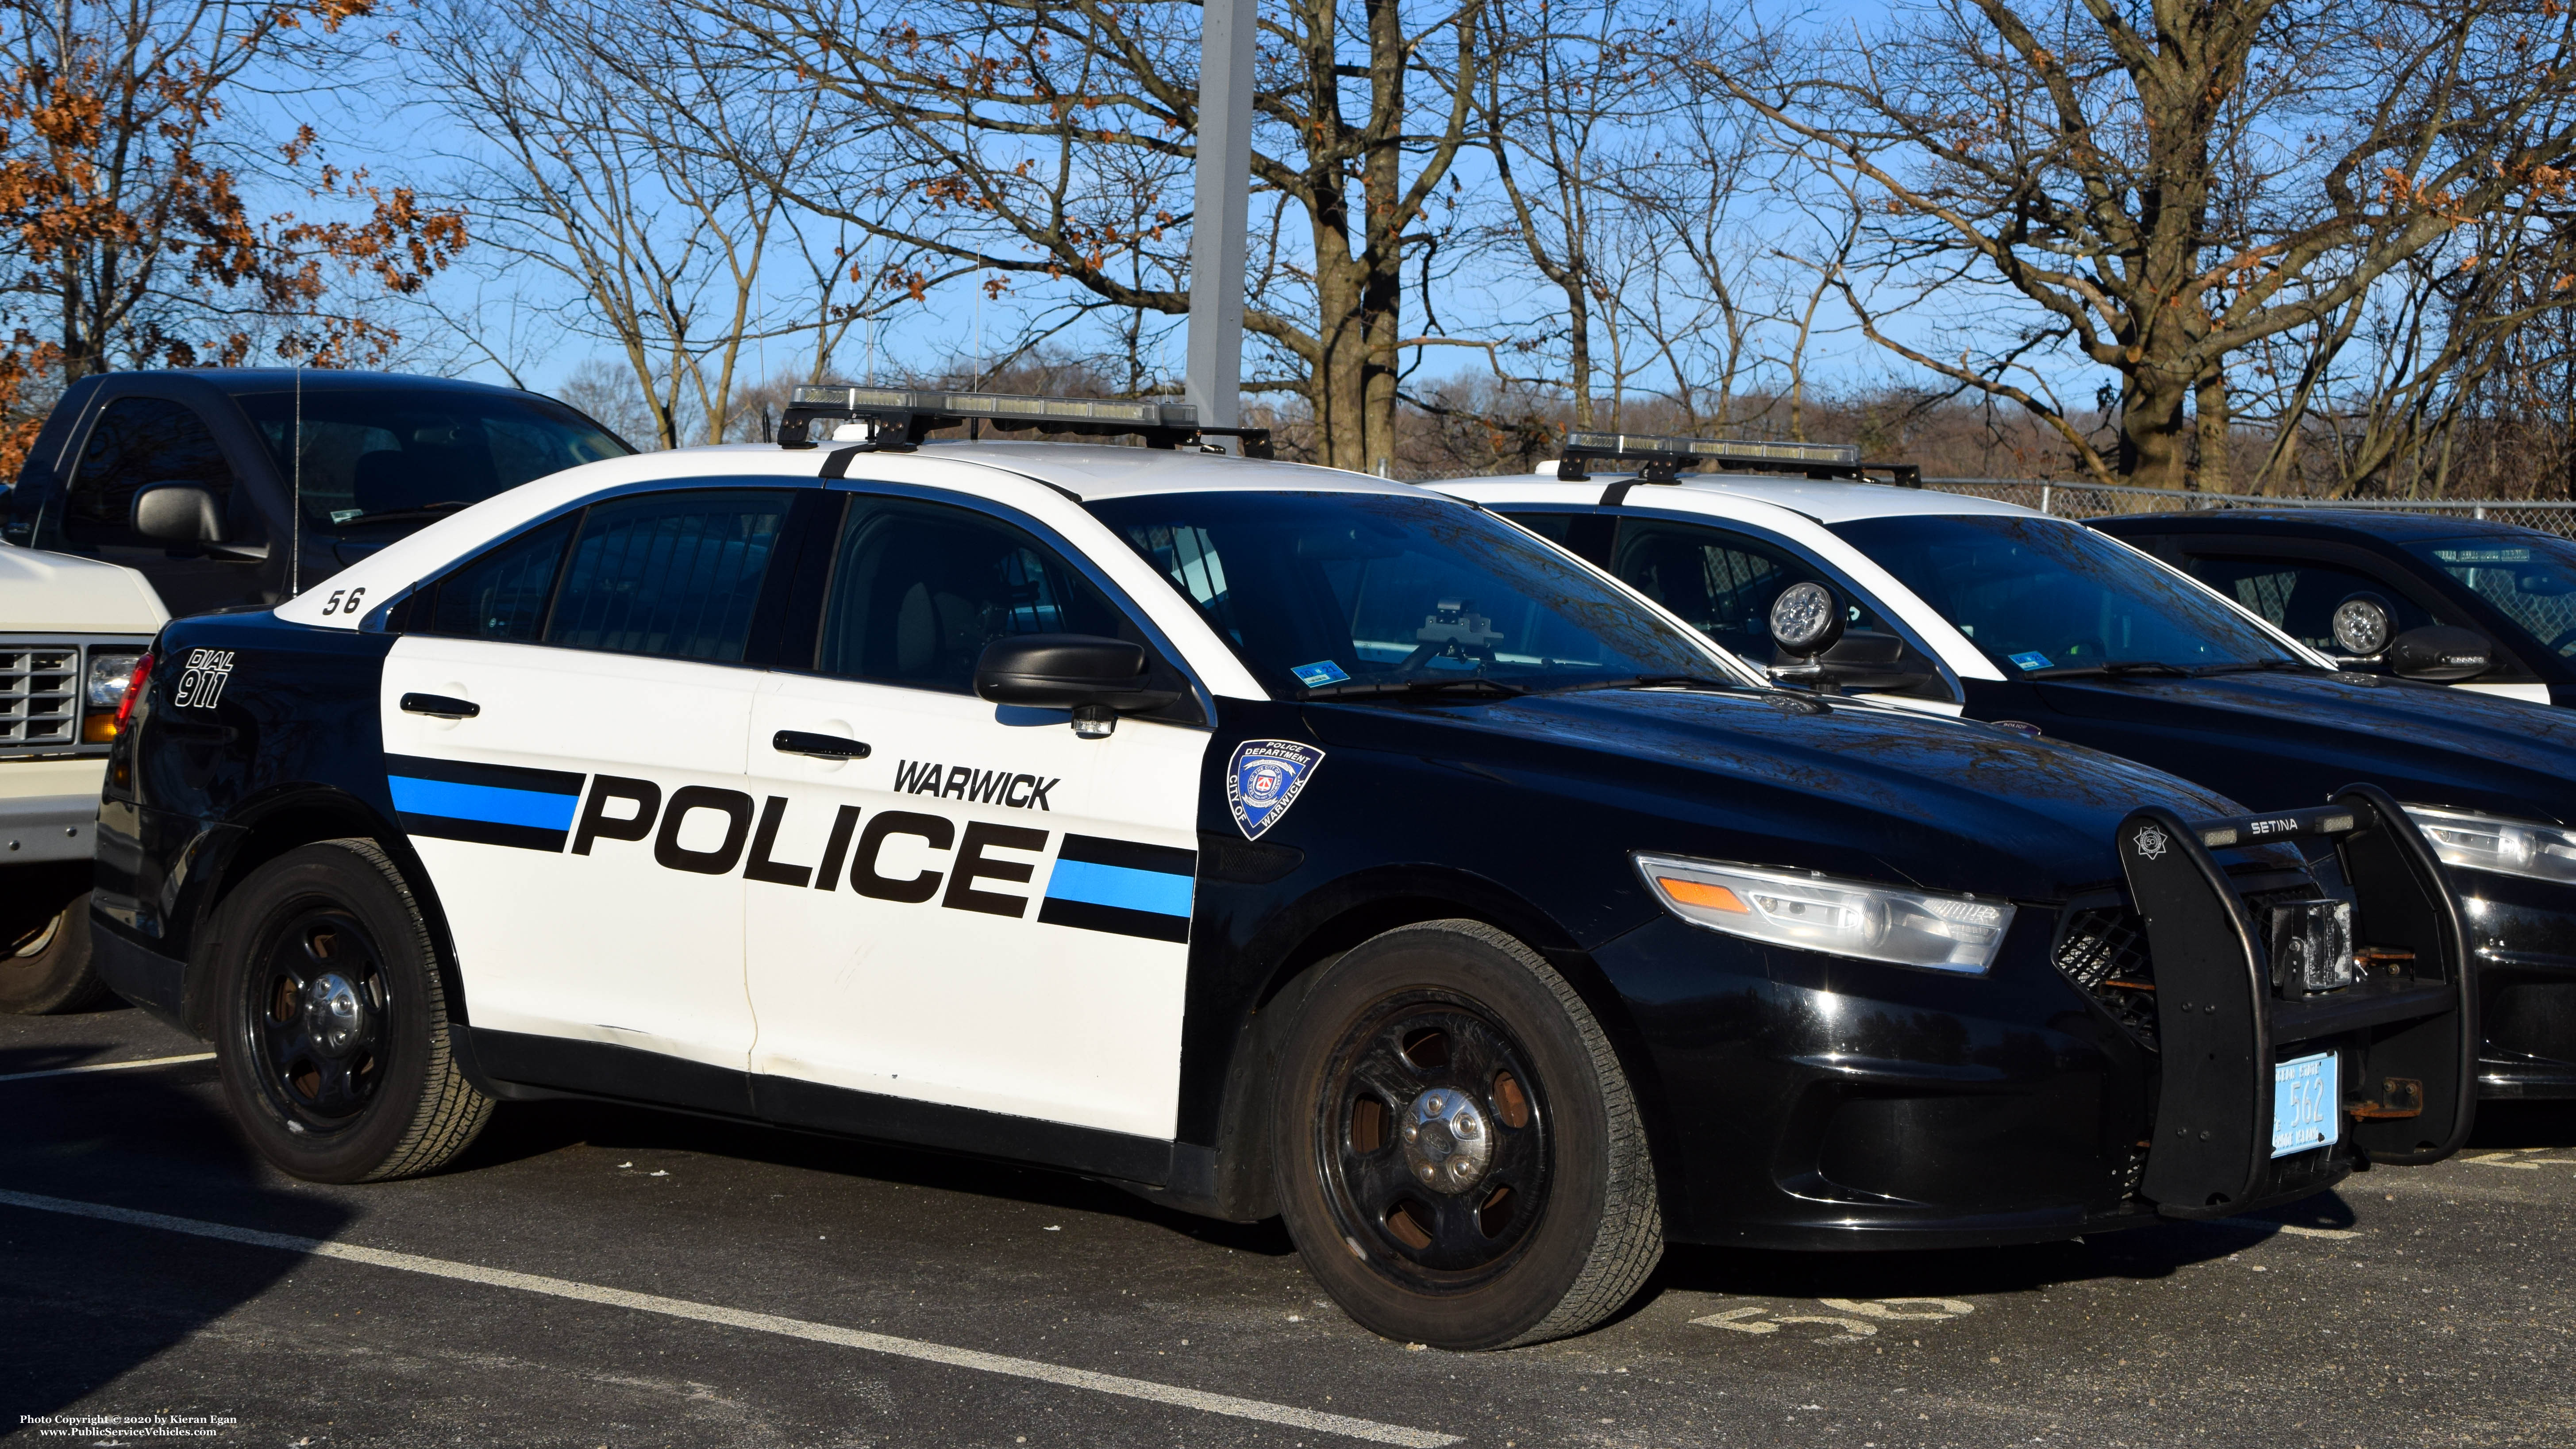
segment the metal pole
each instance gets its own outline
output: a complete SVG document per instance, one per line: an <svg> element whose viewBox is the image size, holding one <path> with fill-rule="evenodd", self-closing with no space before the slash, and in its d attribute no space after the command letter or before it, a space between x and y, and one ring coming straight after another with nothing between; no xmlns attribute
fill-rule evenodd
<svg viewBox="0 0 2576 1449"><path fill-rule="evenodd" d="M1239 423L1254 58L1256 41L1256 0L1204 0L1189 312L1186 348L1185 397L1196 406L1201 425L1232 427Z"/></svg>

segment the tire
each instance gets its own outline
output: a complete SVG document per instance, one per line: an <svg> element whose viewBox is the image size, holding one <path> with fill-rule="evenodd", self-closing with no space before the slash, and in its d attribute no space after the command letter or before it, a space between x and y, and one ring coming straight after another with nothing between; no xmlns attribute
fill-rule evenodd
<svg viewBox="0 0 2576 1449"><path fill-rule="evenodd" d="M1307 1268L1355 1321L1388 1338L1459 1350L1520 1346L1584 1331L1616 1312L1647 1280L1664 1250L1656 1184L1640 1114L1604 1031L1569 983L1525 944L1482 922L1449 919L1399 928L1362 943L1323 971L1283 1042L1273 1128L1282 1212Z"/></svg>
<svg viewBox="0 0 2576 1449"><path fill-rule="evenodd" d="M260 867L222 906L214 943L215 1043L226 1100L255 1149L282 1171L305 1180L338 1183L388 1180L432 1172L465 1150L488 1121L493 1103L466 1080L453 1061L444 992L426 923L394 864L371 841L343 838L299 847Z"/></svg>
<svg viewBox="0 0 2576 1449"><path fill-rule="evenodd" d="M15 940L0 940L0 1011L26 1016L87 1011L112 1003L114 995L97 973L92 953L89 913L90 895L84 890L55 913Z"/></svg>

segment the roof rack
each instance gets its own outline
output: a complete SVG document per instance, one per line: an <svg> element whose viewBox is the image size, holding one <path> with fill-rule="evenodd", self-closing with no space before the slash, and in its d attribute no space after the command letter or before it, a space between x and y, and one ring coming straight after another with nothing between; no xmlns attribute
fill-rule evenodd
<svg viewBox="0 0 2576 1449"><path fill-rule="evenodd" d="M933 430L962 425L989 426L1004 432L1035 430L1091 436L1140 436L1150 448L1177 449L1217 435L1239 438L1246 457L1274 458L1268 428L1201 427L1196 406L1188 403L803 384L793 390L776 435L782 448L803 449L817 446L811 431L816 420L852 420L871 424L871 436L862 446L885 452L913 451Z"/></svg>
<svg viewBox="0 0 2576 1449"><path fill-rule="evenodd" d="M1647 483L1675 483L1685 465L1712 465L1720 471L1729 469L1803 473L1807 478L1865 481L1870 473L1888 473L1896 486L1920 488L1922 471L1917 463L1863 463L1856 445L1702 439L1668 436L1570 432L1563 447L1557 477L1567 481L1584 481L1588 476L1587 460L1617 461L1632 466Z"/></svg>

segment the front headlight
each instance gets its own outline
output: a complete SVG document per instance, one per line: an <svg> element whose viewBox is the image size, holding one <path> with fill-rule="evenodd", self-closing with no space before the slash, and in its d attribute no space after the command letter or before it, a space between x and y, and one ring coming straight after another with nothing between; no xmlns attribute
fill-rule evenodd
<svg viewBox="0 0 2576 1449"><path fill-rule="evenodd" d="M1915 892L1800 873L1684 858L1639 854L1634 857L1639 873L1667 907L1689 923L1745 938L1893 964L1964 973L1982 973L1990 968L2016 909L2007 902Z"/></svg>
<svg viewBox="0 0 2576 1449"><path fill-rule="evenodd" d="M87 708L114 710L121 702L127 685L142 657L141 651L99 652L89 654L85 678L85 696Z"/></svg>
<svg viewBox="0 0 2576 1449"><path fill-rule="evenodd" d="M2576 832L2542 822L2518 820L2408 803L2402 807L2422 831L2445 865L2576 884Z"/></svg>

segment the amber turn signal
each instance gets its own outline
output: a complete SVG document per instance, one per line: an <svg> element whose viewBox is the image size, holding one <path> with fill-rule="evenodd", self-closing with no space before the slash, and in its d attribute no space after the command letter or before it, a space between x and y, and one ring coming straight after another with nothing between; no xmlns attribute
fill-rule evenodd
<svg viewBox="0 0 2576 1449"><path fill-rule="evenodd" d="M1700 881L1658 875L1657 882L1675 902L1708 909L1749 914L1749 909L1732 890L1720 885Z"/></svg>

